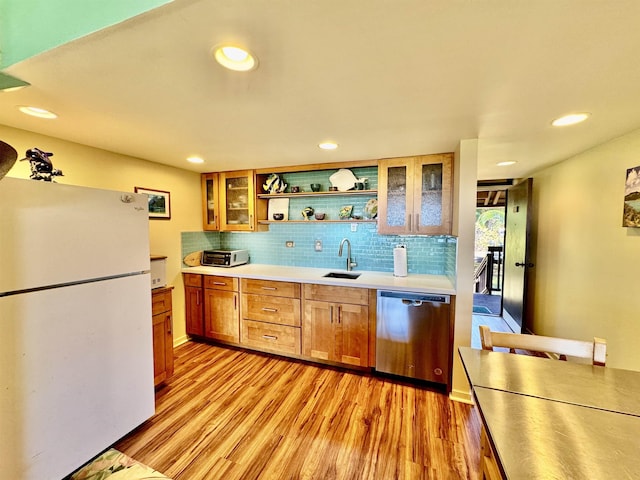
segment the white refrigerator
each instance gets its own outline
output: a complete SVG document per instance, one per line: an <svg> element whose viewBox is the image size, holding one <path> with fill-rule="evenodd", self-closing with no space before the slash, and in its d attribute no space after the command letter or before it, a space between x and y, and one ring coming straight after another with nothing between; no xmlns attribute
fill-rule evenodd
<svg viewBox="0 0 640 480"><path fill-rule="evenodd" d="M154 407L151 299L149 271L148 213L147 198L143 195L5 177L0 180L0 480L58 480L71 473L153 415Z"/></svg>

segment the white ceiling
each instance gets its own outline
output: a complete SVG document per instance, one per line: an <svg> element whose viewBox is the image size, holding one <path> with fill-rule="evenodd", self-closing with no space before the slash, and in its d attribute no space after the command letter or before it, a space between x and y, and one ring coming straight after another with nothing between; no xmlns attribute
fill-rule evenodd
<svg viewBox="0 0 640 480"><path fill-rule="evenodd" d="M177 0L158 9L14 65L3 71L33 84L21 91L0 93L0 124L11 126L194 171L214 171L381 158L453 151L461 139L479 138L479 179L519 177L640 127L640 0ZM228 40L246 46L259 57L259 69L246 73L225 71L210 58L210 47ZM583 124L559 129L549 126L553 118L574 111L592 112L592 118ZM33 105L57 112L58 120L35 119L18 112L15 105ZM341 145L335 152L320 151L316 144L330 138ZM196 154L207 160L202 166L189 165L184 158ZM516 160L514 167L495 167L497 161Z"/></svg>

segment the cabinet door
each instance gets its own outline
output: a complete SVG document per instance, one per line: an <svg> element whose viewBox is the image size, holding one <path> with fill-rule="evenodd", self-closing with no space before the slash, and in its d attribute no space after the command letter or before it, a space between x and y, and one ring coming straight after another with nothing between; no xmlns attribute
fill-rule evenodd
<svg viewBox="0 0 640 480"><path fill-rule="evenodd" d="M204 307L204 298L203 289L200 287L195 287L185 286L185 293L186 317L186 333L192 335L204 336L204 323L203 319Z"/></svg>
<svg viewBox="0 0 640 480"><path fill-rule="evenodd" d="M205 323L205 336L209 338L220 340L233 343L239 343L239 316L238 293L234 292L209 289L205 289Z"/></svg>
<svg viewBox="0 0 640 480"><path fill-rule="evenodd" d="M172 311L164 313L165 333L165 370L167 379L172 377L174 372L174 365L173 342L173 335L172 324L173 320Z"/></svg>
<svg viewBox="0 0 640 480"><path fill-rule="evenodd" d="M414 215L413 222L413 233L435 235L451 233L452 201L452 158L450 154L424 156L416 159L413 194Z"/></svg>
<svg viewBox="0 0 640 480"><path fill-rule="evenodd" d="M332 317L334 305L328 302L314 301L306 300L304 306L303 347L303 356L325 360L335 360L334 348L335 344L335 338L333 319Z"/></svg>
<svg viewBox="0 0 640 480"><path fill-rule="evenodd" d="M411 232L413 216L413 182L415 157L388 159L380 160L378 168L378 232L382 234L401 234Z"/></svg>
<svg viewBox="0 0 640 480"><path fill-rule="evenodd" d="M451 233L452 207L453 154L438 154L416 157L410 157L379 160L378 232L382 234L411 234L442 235Z"/></svg>
<svg viewBox="0 0 640 480"><path fill-rule="evenodd" d="M153 352L154 374L154 385L157 385L168 378L167 365L167 355L168 347L167 349L166 318L168 314L169 318L171 314L163 313L152 316L153 334Z"/></svg>
<svg viewBox="0 0 640 480"><path fill-rule="evenodd" d="M219 218L219 179L217 173L207 173L201 175L202 187L202 195L203 229L207 231L216 231L220 229Z"/></svg>
<svg viewBox="0 0 640 480"><path fill-rule="evenodd" d="M220 173L220 186L221 222L220 229L224 231L251 231L255 230L255 210L254 205L255 199L254 176L253 170L244 170L246 171L226 172Z"/></svg>
<svg viewBox="0 0 640 480"><path fill-rule="evenodd" d="M368 345L369 341L368 334L368 307L362 305L344 304L338 304L334 306L334 324L337 324L336 335L336 360L342 363L366 367L368 363Z"/></svg>

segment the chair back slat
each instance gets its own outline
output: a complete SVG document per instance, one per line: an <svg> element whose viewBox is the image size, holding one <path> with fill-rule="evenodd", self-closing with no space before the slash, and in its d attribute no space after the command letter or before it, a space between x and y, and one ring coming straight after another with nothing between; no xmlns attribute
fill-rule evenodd
<svg viewBox="0 0 640 480"><path fill-rule="evenodd" d="M524 350L545 353L553 353L557 355L584 358L589 359L592 364L604 366L606 361L606 340L596 337L593 342L553 337L499 332L494 332L490 330L488 326L480 326L480 335L483 349L492 351L494 347L508 348L512 351L516 350Z"/></svg>

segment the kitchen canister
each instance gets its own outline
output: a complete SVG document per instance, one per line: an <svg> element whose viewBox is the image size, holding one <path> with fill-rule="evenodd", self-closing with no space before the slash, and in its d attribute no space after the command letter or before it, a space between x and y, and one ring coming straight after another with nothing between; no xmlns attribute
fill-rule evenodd
<svg viewBox="0 0 640 480"><path fill-rule="evenodd" d="M398 245L393 249L394 267L394 276L401 277L406 277L408 272L407 267L407 250L405 245Z"/></svg>

